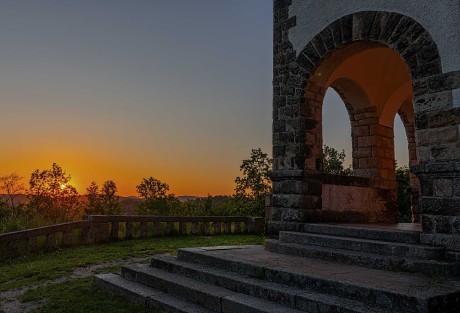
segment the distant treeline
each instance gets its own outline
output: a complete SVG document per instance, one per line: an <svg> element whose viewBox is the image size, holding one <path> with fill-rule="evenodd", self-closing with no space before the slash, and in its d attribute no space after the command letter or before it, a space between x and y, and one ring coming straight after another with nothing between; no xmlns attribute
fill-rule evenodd
<svg viewBox="0 0 460 313"><path fill-rule="evenodd" d="M236 215L253 216L264 216L264 197L271 189L268 173L271 168L271 161L266 154L259 149L252 149L251 158L243 161L241 166L242 176L235 179L235 191L234 195L214 196L181 200L169 191L169 185L153 177L143 178L136 188L139 197L119 197L116 184L113 180L108 180L100 186L93 182L87 187L85 195L80 195L71 183L71 177L57 164L53 163L51 169L34 171L31 175L27 189L23 182L24 178L13 173L0 178L0 193L4 193L0 200L0 233L77 220L81 219L86 214L98 214L107 215L132 214L166 216L214 216L219 215L232 216Z"/></svg>

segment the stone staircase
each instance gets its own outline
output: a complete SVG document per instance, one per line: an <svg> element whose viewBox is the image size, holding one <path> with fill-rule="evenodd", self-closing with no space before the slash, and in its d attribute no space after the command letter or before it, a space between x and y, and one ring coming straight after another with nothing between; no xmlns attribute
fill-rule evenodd
<svg viewBox="0 0 460 313"><path fill-rule="evenodd" d="M159 255L152 258L150 265L135 264L122 267L121 275L109 274L96 275L96 285L127 297L135 302L173 312L220 312L257 313L268 312L351 313L407 313L430 312L449 313L460 312L460 283L454 279L459 276L459 264L454 259L456 255L447 254L443 248L420 245L418 232L334 225L300 224L298 231L280 232L278 240L267 239L265 246L242 246L180 249L177 256Z"/></svg>

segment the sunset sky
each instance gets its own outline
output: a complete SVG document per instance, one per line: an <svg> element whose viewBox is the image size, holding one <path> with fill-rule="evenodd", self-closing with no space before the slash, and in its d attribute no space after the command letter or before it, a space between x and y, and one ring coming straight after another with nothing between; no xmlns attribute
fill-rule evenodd
<svg viewBox="0 0 460 313"><path fill-rule="evenodd" d="M249 157L251 148L259 148L271 154L272 0L159 0L139 1L91 0L85 1L13 0L2 2L0 13L0 125L2 147L0 157L0 176L15 172L25 177L25 183L35 169L49 169L54 161L72 176L72 182L82 194L93 179L100 184L109 179L116 181L120 195L135 195L135 187L143 177L153 176L169 184L173 193L181 195L231 194L242 159ZM346 110L334 92L329 92L325 103L324 122L324 142L339 149L345 148L350 157L351 138ZM400 165L407 163L407 142L397 139L397 158ZM397 138L404 138L401 125L397 123Z"/></svg>

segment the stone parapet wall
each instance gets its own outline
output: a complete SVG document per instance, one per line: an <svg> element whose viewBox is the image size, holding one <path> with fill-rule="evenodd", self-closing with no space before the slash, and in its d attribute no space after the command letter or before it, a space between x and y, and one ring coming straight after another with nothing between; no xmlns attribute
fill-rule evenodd
<svg viewBox="0 0 460 313"><path fill-rule="evenodd" d="M137 216L115 215L111 216L103 215L90 215L79 221L2 234L0 234L0 260L12 258L33 252L52 250L65 247L87 244L103 243L112 240L139 238L146 238L150 236L179 235L208 235L231 234L262 234L264 230L264 218L252 217L212 216L171 217L167 216Z"/></svg>

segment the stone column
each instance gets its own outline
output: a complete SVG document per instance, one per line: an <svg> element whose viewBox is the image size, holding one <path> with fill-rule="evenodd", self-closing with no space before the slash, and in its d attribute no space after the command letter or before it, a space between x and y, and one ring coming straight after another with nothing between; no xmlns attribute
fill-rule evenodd
<svg viewBox="0 0 460 313"><path fill-rule="evenodd" d="M460 151L459 134L460 112L460 70L436 75L423 79L417 80L414 84L420 91L415 94L417 156L420 163L411 167L412 172L419 177L421 190L420 203L423 230L422 241L428 244L442 245L452 250L460 251Z"/></svg>

